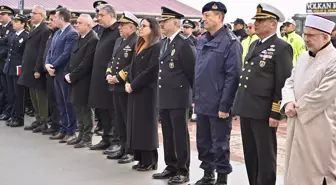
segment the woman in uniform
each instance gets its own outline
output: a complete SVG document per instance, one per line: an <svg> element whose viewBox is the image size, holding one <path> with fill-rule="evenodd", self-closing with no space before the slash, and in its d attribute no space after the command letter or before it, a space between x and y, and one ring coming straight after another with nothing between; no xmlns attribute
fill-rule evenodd
<svg viewBox="0 0 336 185"><path fill-rule="evenodd" d="M160 46L159 39L160 41L161 36L159 23L153 18L146 18L141 21L139 32L139 37L136 48L136 53L130 66L127 78L127 82L125 85L125 90L129 93L128 100L128 108L127 131L128 135L127 142L128 147L134 151L135 155L135 160L140 162L131 168L141 171L156 170L157 168L158 155L157 151L158 145L158 130L156 102L157 96L157 84L159 64Z"/></svg>
<svg viewBox="0 0 336 185"><path fill-rule="evenodd" d="M9 99L9 103L12 108L10 112L11 119L5 124L8 126L15 127L19 127L24 125L24 87L17 84L17 81L21 71L22 58L24 53L25 43L28 37L29 27L27 23L27 19L24 15L20 14L16 14L13 20L13 28L15 32L12 32L6 39L2 40L8 44L8 50L2 51L2 55L6 51L7 57L6 62L3 71L7 78L8 93Z"/></svg>

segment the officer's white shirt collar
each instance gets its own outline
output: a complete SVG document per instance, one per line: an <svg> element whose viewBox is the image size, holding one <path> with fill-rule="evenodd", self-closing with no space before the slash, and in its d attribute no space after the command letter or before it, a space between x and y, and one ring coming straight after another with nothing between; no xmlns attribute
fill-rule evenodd
<svg viewBox="0 0 336 185"><path fill-rule="evenodd" d="M261 44L262 43L266 42L269 38L276 34L276 33L273 34L261 40Z"/></svg>
<svg viewBox="0 0 336 185"><path fill-rule="evenodd" d="M177 32L170 37L169 36L170 42L171 43L175 37L179 34L180 30L177 31Z"/></svg>
<svg viewBox="0 0 336 185"><path fill-rule="evenodd" d="M23 29L18 32L16 32L17 37L18 36L25 30Z"/></svg>

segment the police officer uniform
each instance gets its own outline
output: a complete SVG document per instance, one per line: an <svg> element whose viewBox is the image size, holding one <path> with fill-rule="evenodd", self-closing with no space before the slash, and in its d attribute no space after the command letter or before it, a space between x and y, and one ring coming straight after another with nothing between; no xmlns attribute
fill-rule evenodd
<svg viewBox="0 0 336 185"><path fill-rule="evenodd" d="M80 15L80 13L76 12L71 12L71 16L70 21L72 26L75 27L77 23L77 20Z"/></svg>
<svg viewBox="0 0 336 185"><path fill-rule="evenodd" d="M276 156L277 152L276 127L270 127L270 121L281 119L280 110L281 98L282 100L281 91L286 79L290 76L292 67L293 51L290 45L283 40L277 37L276 32L264 38L259 39L251 44L249 51L245 59L234 107L235 114L240 116L241 129L245 161L247 171L249 179L250 185L275 185L276 181ZM257 8L257 12L254 17L257 21L261 19L275 19L280 22L284 21L284 16L277 8L265 3L260 3Z"/></svg>
<svg viewBox="0 0 336 185"><path fill-rule="evenodd" d="M9 94L7 86L7 82L5 74L4 75L3 70L5 63L5 61L7 56L5 55L4 57L0 57L0 115L0 120L8 120L10 117L11 106L8 102L8 94ZM10 22L5 25L0 26L0 40L4 39L7 36L12 32L13 32L13 27L12 22ZM0 8L0 14L3 14L14 15L14 10L11 8L7 6L1 5ZM8 45L3 42L2 41L2 45L0 42L0 51L7 49L8 49Z"/></svg>
<svg viewBox="0 0 336 185"><path fill-rule="evenodd" d="M188 28L195 29L196 26L194 22L190 20L186 19L183 21L183 26L184 28ZM186 35L193 43L195 47L197 43L197 38L192 34L190 35Z"/></svg>
<svg viewBox="0 0 336 185"><path fill-rule="evenodd" d="M20 74L21 67L23 54L25 46L25 43L28 37L28 33L23 29L18 32L12 32L6 37L2 41L8 44L9 47L8 50L2 50L1 53L7 52L7 57L3 72L6 75L7 81L9 103L11 108L10 113L11 121L7 122L6 126L18 127L24 125L24 86L17 84L18 77ZM16 14L12 21L21 21L22 23L26 23L27 19L24 15L20 14Z"/></svg>
<svg viewBox="0 0 336 185"><path fill-rule="evenodd" d="M165 162L167 166L163 172L153 175L153 179L158 179L171 178L168 182L174 184L176 183L181 184L189 181L190 151L190 145L188 127L188 118L189 108L191 105L191 89L193 85L195 56L195 48L191 40L186 37L178 31L177 32L161 41L159 78L158 81L158 105L162 128L164 149ZM162 7L162 18L164 22L170 19L180 19L185 16L166 7Z"/></svg>
<svg viewBox="0 0 336 185"><path fill-rule="evenodd" d="M195 82L194 89L194 97L195 111L197 115L197 145L199 156L199 160L202 162L200 167L204 170L204 177L197 182L196 185L215 184L215 180L214 169L219 174L215 185L227 185L227 175L232 172L232 168L230 164L230 138L232 119L230 115L231 109L238 86L241 69L241 64L242 48L238 38L224 25L212 35L208 32L205 32L198 42L196 49ZM227 10L224 4L217 2L210 2L203 7L202 12L215 11L226 14ZM229 116L224 118L226 112Z"/></svg>
<svg viewBox="0 0 336 185"><path fill-rule="evenodd" d="M128 72L129 65L132 61L134 54L135 56L136 49L135 49L138 36L135 31L129 37L125 38L120 37L116 41L113 52L112 59L109 63L106 71L106 75L116 76L118 83L109 85L109 90L113 92L114 100L114 105L116 116L116 127L118 131L120 137L120 141L121 149L117 152L112 153L107 156L108 159L119 159L118 163L128 163L133 161L134 159L132 152L126 147L127 133L126 125L127 123L127 112L128 98L128 94L125 90L125 83ZM134 24L137 28L139 25L139 19L129 12L124 11L123 16L117 21L121 24Z"/></svg>

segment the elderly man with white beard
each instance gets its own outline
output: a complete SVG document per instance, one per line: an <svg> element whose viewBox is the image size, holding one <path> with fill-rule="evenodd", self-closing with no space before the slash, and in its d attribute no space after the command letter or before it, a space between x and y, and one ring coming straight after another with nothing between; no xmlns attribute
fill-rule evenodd
<svg viewBox="0 0 336 185"><path fill-rule="evenodd" d="M308 47L309 51L302 54L298 59L296 67L293 69L291 77L287 79L284 87L282 90L283 101L282 99L281 111L286 114L288 119L287 124L287 134L286 153L284 185L336 185L336 50L331 43L331 33L335 25L335 23L325 18L314 15L308 15L306 21L304 31L304 39Z"/></svg>

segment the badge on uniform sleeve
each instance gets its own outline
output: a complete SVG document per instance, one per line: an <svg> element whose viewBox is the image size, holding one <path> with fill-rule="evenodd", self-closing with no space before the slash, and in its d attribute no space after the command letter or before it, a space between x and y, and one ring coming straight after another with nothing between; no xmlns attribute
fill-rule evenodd
<svg viewBox="0 0 336 185"><path fill-rule="evenodd" d="M128 56L128 52L125 52L124 55L125 58L129 57Z"/></svg>
<svg viewBox="0 0 336 185"><path fill-rule="evenodd" d="M266 63L265 61L260 61L259 64L260 67L264 67Z"/></svg>
<svg viewBox="0 0 336 185"><path fill-rule="evenodd" d="M22 37L19 41L19 43L22 43L23 42L23 38Z"/></svg>
<svg viewBox="0 0 336 185"><path fill-rule="evenodd" d="M174 68L174 64L175 63L171 62L170 61L169 66L172 70Z"/></svg>
<svg viewBox="0 0 336 185"><path fill-rule="evenodd" d="M8 29L6 32L6 36L9 32L9 31Z"/></svg>

